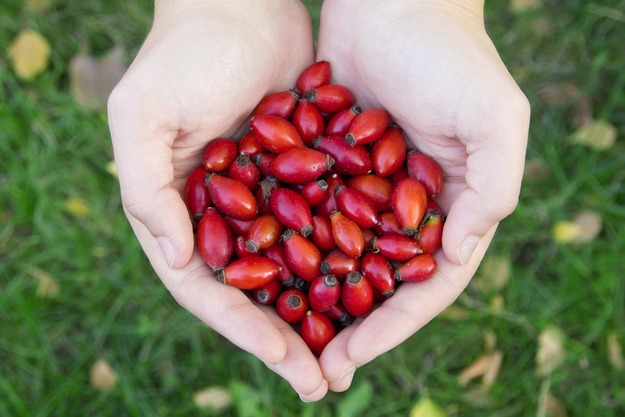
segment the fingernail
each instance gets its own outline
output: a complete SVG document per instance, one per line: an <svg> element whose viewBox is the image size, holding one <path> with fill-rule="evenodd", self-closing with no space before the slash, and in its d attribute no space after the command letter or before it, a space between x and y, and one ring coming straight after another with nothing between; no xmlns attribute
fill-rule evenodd
<svg viewBox="0 0 625 417"><path fill-rule="evenodd" d="M469 235L461 244L458 249L458 259L461 265L468 263L474 252L481 238L473 235Z"/></svg>
<svg viewBox="0 0 625 417"><path fill-rule="evenodd" d="M309 403L311 401L306 400L302 394L298 394L301 401L305 403Z"/></svg>
<svg viewBox="0 0 625 417"><path fill-rule="evenodd" d="M167 237L156 237L157 241L164 256L167 263L170 268L172 267L174 263L176 258L176 254L175 249L171 240Z"/></svg>

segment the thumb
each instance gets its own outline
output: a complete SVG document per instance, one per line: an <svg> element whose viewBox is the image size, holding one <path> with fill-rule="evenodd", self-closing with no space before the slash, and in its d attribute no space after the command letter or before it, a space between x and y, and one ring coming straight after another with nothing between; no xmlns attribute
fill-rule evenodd
<svg viewBox="0 0 625 417"><path fill-rule="evenodd" d="M482 238L499 222L512 213L517 206L523 173L529 124L529 104L520 111L507 113L512 117L504 117L498 121L489 120L488 132L475 136L481 138L476 141L465 140L467 153L465 177L446 184L447 189L441 199L451 201L443 234L443 249L446 256L453 263L463 265L468 263Z"/></svg>
<svg viewBox="0 0 625 417"><path fill-rule="evenodd" d="M167 264L172 268L180 268L187 264L192 255L194 242L192 226L186 206L174 184L174 168L172 162L172 145L177 132L156 127L150 128L155 123L147 123L127 108L127 103L112 96L109 100L109 125L117 168L123 207L126 213L140 221L157 241ZM144 249L153 243L139 240Z"/></svg>

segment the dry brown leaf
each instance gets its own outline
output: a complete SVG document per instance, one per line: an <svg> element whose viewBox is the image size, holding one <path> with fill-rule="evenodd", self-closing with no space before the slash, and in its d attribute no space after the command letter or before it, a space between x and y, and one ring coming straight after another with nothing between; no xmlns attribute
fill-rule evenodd
<svg viewBox="0 0 625 417"><path fill-rule="evenodd" d="M603 120L592 120L580 126L568 139L573 143L580 144L599 151L611 148L615 143L617 136L617 129L610 123Z"/></svg>
<svg viewBox="0 0 625 417"><path fill-rule="evenodd" d="M535 360L536 366L536 374L541 377L543 377L549 374L564 362L566 353L564 345L565 337L564 333L558 328L555 326L549 326L540 333L538 337L538 347Z"/></svg>
<svg viewBox="0 0 625 417"><path fill-rule="evenodd" d="M528 180L537 181L549 178L552 174L551 168L542 159L538 158L533 158L526 161L524 171L524 180Z"/></svg>
<svg viewBox="0 0 625 417"><path fill-rule="evenodd" d="M505 256L500 256L490 255L485 257L480 267L479 272L473 280L472 285L484 295L490 295L499 292L505 288L509 280L511 271L511 262L509 257Z"/></svg>
<svg viewBox="0 0 625 417"><path fill-rule="evenodd" d="M616 332L610 332L607 337L608 359L611 365L616 369L621 370L625 370L625 359L623 355L622 348L617 335Z"/></svg>
<svg viewBox="0 0 625 417"><path fill-rule="evenodd" d="M82 106L90 110L101 110L105 108L110 93L122 77L126 70L125 59L125 52L122 47L116 46L109 51L105 56L99 59L84 54L80 54L73 57L70 63L70 81L71 91L76 101Z"/></svg>
<svg viewBox="0 0 625 417"><path fill-rule="evenodd" d="M117 374L106 360L100 359L91 367L90 380L92 387L101 392L109 392L114 388L117 382L118 376Z"/></svg>
<svg viewBox="0 0 625 417"><path fill-rule="evenodd" d="M546 393L541 393L539 400L539 411L538 415L546 417L567 417L568 415L566 409L560 400L559 400L548 392L544 392Z"/></svg>
<svg viewBox="0 0 625 417"><path fill-rule="evenodd" d="M197 391L193 395L193 401L197 408L210 408L216 411L219 411L226 408L233 402L230 393L225 388L217 386L213 386Z"/></svg>
<svg viewBox="0 0 625 417"><path fill-rule="evenodd" d="M15 72L18 77L25 80L31 79L46 69L48 64L51 50L50 45L45 37L36 31L26 29L21 31L8 47L8 56Z"/></svg>
<svg viewBox="0 0 625 417"><path fill-rule="evenodd" d="M43 298L53 298L57 296L60 291L60 285L58 281L54 278L47 272L39 268L35 267L31 267L28 271L37 281L36 295Z"/></svg>
<svg viewBox="0 0 625 417"><path fill-rule="evenodd" d="M560 82L558 83L546 83L540 87L539 93L541 97L546 103L556 105L568 104L574 102L581 94L579 89L575 83L571 82Z"/></svg>
<svg viewBox="0 0 625 417"><path fill-rule="evenodd" d="M472 380L479 377L482 377L482 386L486 388L490 387L495 382L499 372L503 358L503 353L496 349L495 351L481 355L471 364L461 371L458 377L459 382L461 385L465 385Z"/></svg>
<svg viewBox="0 0 625 417"><path fill-rule="evenodd" d="M567 244L579 244L588 242L595 239L602 229L602 221L601 217L597 212L590 210L585 210L576 214L572 220L562 221L556 223L552 230L553 237L557 242Z"/></svg>

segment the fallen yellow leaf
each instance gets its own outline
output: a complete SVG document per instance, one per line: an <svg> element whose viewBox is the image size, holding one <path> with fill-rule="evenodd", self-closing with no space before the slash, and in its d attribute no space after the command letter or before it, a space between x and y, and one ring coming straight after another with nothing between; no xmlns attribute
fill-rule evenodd
<svg viewBox="0 0 625 417"><path fill-rule="evenodd" d="M503 353L496 349L495 351L481 355L471 364L461 371L458 377L459 382L461 385L465 385L472 380L479 377L482 377L482 386L486 388L490 387L495 382L499 372L503 358Z"/></svg>
<svg viewBox="0 0 625 417"><path fill-rule="evenodd" d="M225 388L217 386L212 386L195 392L193 395L193 401L197 408L210 408L216 411L224 409L230 405L232 401L230 394Z"/></svg>
<svg viewBox="0 0 625 417"><path fill-rule="evenodd" d="M99 359L91 368L90 376L90 380L92 387L101 392L109 392L115 387L118 377L117 373L113 369L107 361L103 359Z"/></svg>
<svg viewBox="0 0 625 417"><path fill-rule="evenodd" d="M616 369L621 370L625 369L625 359L623 356L622 348L617 336L616 332L610 332L607 337L608 359L611 365Z"/></svg>
<svg viewBox="0 0 625 417"><path fill-rule="evenodd" d="M599 151L611 148L615 143L617 135L617 130L611 123L601 120L593 120L580 126L568 139L573 143L580 144Z"/></svg>
<svg viewBox="0 0 625 417"><path fill-rule="evenodd" d="M11 43L8 48L8 56L12 64L13 69L18 77L25 80L31 79L43 71L47 67L49 60L51 48L46 38L37 32L30 30L22 30Z"/></svg>
<svg viewBox="0 0 625 417"><path fill-rule="evenodd" d="M43 13L49 10L52 5L52 0L27 0L26 2L27 8L36 13Z"/></svg>
<svg viewBox="0 0 625 417"><path fill-rule="evenodd" d="M91 209L89 205L83 200L78 198L73 197L67 199L64 204L65 208L69 213L79 217L85 217L91 214Z"/></svg>
<svg viewBox="0 0 625 417"><path fill-rule="evenodd" d="M541 377L547 376L550 373L564 362L566 353L564 346L565 336L563 332L555 326L549 326L540 333L538 337L538 347L535 360L536 364L536 374Z"/></svg>
<svg viewBox="0 0 625 417"><path fill-rule="evenodd" d="M447 415L443 409L430 398L424 397L417 402L412 408L410 412L409 417L445 417Z"/></svg>
<svg viewBox="0 0 625 417"><path fill-rule="evenodd" d="M510 0L510 7L513 12L519 14L538 8L541 4L541 0Z"/></svg>
<svg viewBox="0 0 625 417"><path fill-rule="evenodd" d="M562 402L552 395L547 392L542 394L539 399L539 413L537 413L538 416L551 417L567 417L567 411Z"/></svg>
<svg viewBox="0 0 625 417"><path fill-rule="evenodd" d="M106 166L106 171L111 175L116 178L118 177L118 173L115 161L113 160L109 161Z"/></svg>
<svg viewBox="0 0 625 417"><path fill-rule="evenodd" d="M53 298L57 296L60 291L60 286L59 282L55 279L47 272L39 268L35 267L31 267L28 271L37 281L36 295L43 298Z"/></svg>
<svg viewBox="0 0 625 417"><path fill-rule="evenodd" d="M552 230L553 237L557 242L567 244L579 244L591 241L602 231L602 220L600 215L596 212L589 210L585 210L576 214L572 220L561 221L555 224Z"/></svg>

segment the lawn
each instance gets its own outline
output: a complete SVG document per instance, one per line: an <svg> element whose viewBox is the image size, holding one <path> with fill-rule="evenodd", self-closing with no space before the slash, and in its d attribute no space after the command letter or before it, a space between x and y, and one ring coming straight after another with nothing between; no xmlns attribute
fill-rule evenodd
<svg viewBox="0 0 625 417"><path fill-rule="evenodd" d="M620 233L625 222L625 0L587 1L574 0L486 1L487 28L508 67L532 104L532 120L525 178L518 209L502 223L476 279L452 307L403 344L357 371L350 390L311 404L303 404L287 383L194 318L174 301L152 271L121 210L118 183L111 166L112 153L105 112L80 105L72 94L71 60L79 54L102 58L114 46L121 46L128 65L150 27L152 1L64 2L56 0L4 0L0 6L0 361L0 416L9 416L301 416L408 416L415 405L435 404L440 413L423 416L545 416L625 416L625 281L623 277L625 235ZM32 29L46 38L52 48L47 68L28 81L18 78L12 68L6 47L25 29ZM197 394L218 393L229 403L221 408L199 407ZM316 21L320 1L306 1Z"/></svg>

